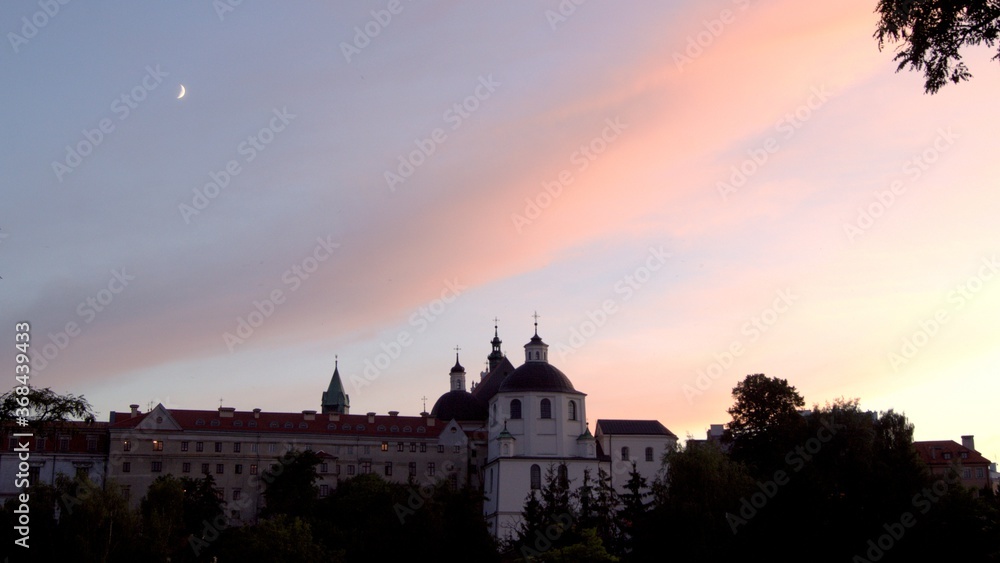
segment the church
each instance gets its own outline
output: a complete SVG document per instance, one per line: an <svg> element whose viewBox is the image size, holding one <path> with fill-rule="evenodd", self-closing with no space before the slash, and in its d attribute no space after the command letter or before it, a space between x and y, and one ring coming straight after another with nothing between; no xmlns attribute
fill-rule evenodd
<svg viewBox="0 0 1000 563"><path fill-rule="evenodd" d="M477 475L484 494L484 515L491 532L497 539L515 534L526 498L543 487L543 476L550 466L569 479L571 488L580 483L586 469L594 479L601 468L611 476L611 485L621 494L633 466L650 482L658 475L664 454L676 445L677 437L657 420L597 420L595 434L589 430L585 393L575 388L569 377L548 361L548 346L539 335L536 318L534 334L524 346L524 363L515 368L503 352L496 325L487 368L470 390L466 390L466 374L457 357L449 376L449 390L438 399L430 414L445 423L457 423L470 437L472 456L480 461L469 472Z"/></svg>

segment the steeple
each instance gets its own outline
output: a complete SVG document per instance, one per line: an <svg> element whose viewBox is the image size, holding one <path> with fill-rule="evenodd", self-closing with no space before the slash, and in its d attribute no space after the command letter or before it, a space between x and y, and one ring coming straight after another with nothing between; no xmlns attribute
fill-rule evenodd
<svg viewBox="0 0 1000 563"><path fill-rule="evenodd" d="M457 390L464 391L466 390L465 385L466 384L465 377L465 369L459 362L459 353L460 348L456 345L456 362L450 373L451 383L451 390Z"/></svg>
<svg viewBox="0 0 1000 563"><path fill-rule="evenodd" d="M504 356L501 350L502 341L498 336L498 318L494 318L495 324L495 335L491 342L492 346L492 350L488 357L489 364L488 369L489 372L493 371L503 360Z"/></svg>
<svg viewBox="0 0 1000 563"><path fill-rule="evenodd" d="M538 335L538 320L539 316L536 311L533 316L535 320L534 326L535 330L534 334L529 343L524 346L525 350L525 362L538 362L547 363L547 355L548 345L544 343Z"/></svg>
<svg viewBox="0 0 1000 563"><path fill-rule="evenodd" d="M345 394L339 371L339 358L335 355L335 369L331 378L327 391L323 392L322 397L322 413L326 414L328 413L349 414L349 395Z"/></svg>

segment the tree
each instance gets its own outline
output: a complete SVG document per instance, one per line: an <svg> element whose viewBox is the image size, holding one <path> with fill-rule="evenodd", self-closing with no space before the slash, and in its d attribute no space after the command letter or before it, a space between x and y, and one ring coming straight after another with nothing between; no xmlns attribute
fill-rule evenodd
<svg viewBox="0 0 1000 563"><path fill-rule="evenodd" d="M736 403L726 411L732 416L725 439L733 441L732 454L735 459L745 462L756 472L766 472L783 463L783 457L789 446L799 441L799 433L804 425L802 418L797 409L804 405L804 398L784 379L770 378L762 374L751 374L735 386L732 393Z"/></svg>
<svg viewBox="0 0 1000 563"><path fill-rule="evenodd" d="M184 519L185 492L181 481L170 475L159 477L151 483L140 504L140 512L142 519L142 536L146 547L151 555L150 559L164 560L165 557L187 547Z"/></svg>
<svg viewBox="0 0 1000 563"><path fill-rule="evenodd" d="M17 420L19 409L29 408L28 421L28 426L32 428L50 428L60 426L67 422L74 420L80 420L92 423L95 419L91 404L82 396L76 396L72 394L60 395L46 387L41 389L31 387L26 395L16 394L16 389L0 395L0 421L6 422Z"/></svg>
<svg viewBox="0 0 1000 563"><path fill-rule="evenodd" d="M288 452L264 474L264 480L267 485L264 494L266 504L263 515L286 514L290 516L307 516L312 514L318 497L318 490L315 484L317 477L316 467L320 462L319 456L310 450L302 451L293 450Z"/></svg>
<svg viewBox="0 0 1000 563"><path fill-rule="evenodd" d="M912 70L923 71L925 79L924 92L933 94L949 81L957 83L971 79L972 75L962 60L960 48L984 44L992 49L1000 32L1000 4L995 0L879 0L876 10L880 17L874 36L878 39L879 50L883 48L886 42L904 43L894 58L898 63L897 72L907 67ZM1000 60L999 50L992 60Z"/></svg>

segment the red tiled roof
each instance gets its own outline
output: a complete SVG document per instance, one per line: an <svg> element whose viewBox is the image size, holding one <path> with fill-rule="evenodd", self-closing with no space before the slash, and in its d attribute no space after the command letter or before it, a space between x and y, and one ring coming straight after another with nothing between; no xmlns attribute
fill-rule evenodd
<svg viewBox="0 0 1000 563"><path fill-rule="evenodd" d="M926 441L914 442L914 446L921 459L930 466L947 466L959 462L966 465L990 465L990 461L977 451L965 447L952 440L943 440L939 441ZM949 459L945 459L945 453L951 454ZM966 453L967 457L963 459L961 453Z"/></svg>
<svg viewBox="0 0 1000 563"><path fill-rule="evenodd" d="M220 416L219 410L190 410L168 409L170 415L184 431L195 431L265 433L299 433L358 436L362 435L392 437L434 437L440 434L446 422L434 419L434 426L428 426L425 417L374 415L374 422L370 423L368 415L339 415L339 420L331 421L328 414L316 413L313 420L306 420L306 415L300 412L296 413L237 411L230 416ZM133 416L126 412L116 414L116 421L110 425L112 429L136 428L151 412Z"/></svg>

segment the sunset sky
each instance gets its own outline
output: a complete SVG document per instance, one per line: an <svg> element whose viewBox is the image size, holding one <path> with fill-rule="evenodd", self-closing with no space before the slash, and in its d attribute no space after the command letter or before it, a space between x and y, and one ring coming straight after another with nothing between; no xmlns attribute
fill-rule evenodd
<svg viewBox="0 0 1000 563"><path fill-rule="evenodd" d="M0 209L0 293L3 297L0 360L13 383L15 322L31 322L34 385L87 396L101 419L132 404L211 409L318 410L337 356L353 413L419 412L447 390L456 345L473 382L484 365L497 316L505 352L519 366L535 313L551 359L587 397L591 430L597 418L658 419L681 438L727 421L733 386L751 372L789 379L810 405L856 396L864 409L903 411L915 425L917 440L976 438L977 449L995 462L1000 455L997 402L1000 397L1000 239L996 144L1000 69L987 48L965 52L974 80L926 96L920 73L895 71L893 45L880 52L874 37L876 0L850 0L833 4L794 1L576 2L266 2L67 3L50 16L33 0L3 2Z"/></svg>

